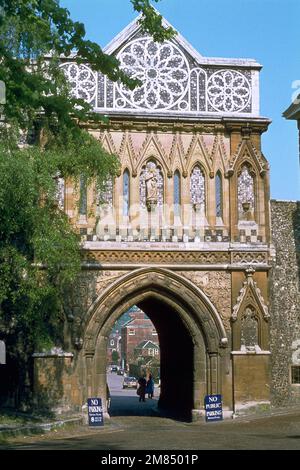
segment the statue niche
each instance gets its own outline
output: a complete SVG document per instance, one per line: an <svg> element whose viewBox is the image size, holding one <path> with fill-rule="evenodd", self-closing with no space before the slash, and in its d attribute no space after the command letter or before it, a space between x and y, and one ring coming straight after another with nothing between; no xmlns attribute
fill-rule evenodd
<svg viewBox="0 0 300 470"><path fill-rule="evenodd" d="M145 207L150 211L157 206L161 206L163 203L163 177L159 168L154 161L149 161L143 169L141 173L140 188L140 197L141 205Z"/></svg>

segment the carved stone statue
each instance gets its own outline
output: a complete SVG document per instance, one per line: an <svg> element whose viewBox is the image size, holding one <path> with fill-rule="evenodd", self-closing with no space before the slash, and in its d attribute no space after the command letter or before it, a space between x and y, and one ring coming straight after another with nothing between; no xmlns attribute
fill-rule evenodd
<svg viewBox="0 0 300 470"><path fill-rule="evenodd" d="M156 167L152 165L147 166L147 171L145 176L146 192L146 200L147 206L149 210L158 203L158 181Z"/></svg>

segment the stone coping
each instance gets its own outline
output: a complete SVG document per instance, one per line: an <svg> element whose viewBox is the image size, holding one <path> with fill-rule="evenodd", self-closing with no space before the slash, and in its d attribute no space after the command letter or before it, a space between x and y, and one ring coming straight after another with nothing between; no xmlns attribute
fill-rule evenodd
<svg viewBox="0 0 300 470"><path fill-rule="evenodd" d="M74 357L74 354L69 352L53 352L49 351L51 352L40 352L34 353L33 352L32 357L36 358L55 357Z"/></svg>
<svg viewBox="0 0 300 470"><path fill-rule="evenodd" d="M239 350L237 351L231 351L231 354L234 355L240 355L244 356L249 355L255 356L262 355L271 355L271 352L269 351L259 350L261 351L243 351Z"/></svg>
<svg viewBox="0 0 300 470"><path fill-rule="evenodd" d="M269 251L269 246L264 243L260 244L242 243L210 242L202 243L190 242L186 243L182 242L126 242L104 241L87 241L82 244L82 248L86 250L138 250L144 251L148 250L153 251L153 249L160 251L230 251L238 251L242 252L247 251Z"/></svg>

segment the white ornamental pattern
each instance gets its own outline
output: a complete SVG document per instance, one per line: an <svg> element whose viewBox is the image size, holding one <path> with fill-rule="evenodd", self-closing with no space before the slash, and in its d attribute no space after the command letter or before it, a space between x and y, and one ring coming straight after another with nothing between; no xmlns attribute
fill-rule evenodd
<svg viewBox="0 0 300 470"><path fill-rule="evenodd" d="M133 79L138 79L142 82L141 86L133 90L129 90L126 86L120 83L116 86L121 96L119 96L116 101L117 108L125 108L128 103L132 106L138 109L160 110L165 109L169 109L178 103L179 109L184 110L188 108L188 102L185 96L187 92L189 84L189 66L185 57L178 47L168 41L161 44L153 42L153 40L148 38L143 38L132 41L128 44L119 52L118 57L122 69Z"/></svg>
<svg viewBox="0 0 300 470"><path fill-rule="evenodd" d="M207 83L207 96L210 104L216 111L231 112L240 112L248 105L251 95L251 88L248 80L242 73L232 70L221 70L212 74Z"/></svg>
<svg viewBox="0 0 300 470"><path fill-rule="evenodd" d="M70 84L72 89L72 93L74 97L84 99L87 103L91 103L95 99L96 93L96 86L97 82L96 77L92 70L86 65L72 62L70 63L65 63L60 66L64 72Z"/></svg>
<svg viewBox="0 0 300 470"><path fill-rule="evenodd" d="M195 166L191 174L190 183L190 191L191 201L195 206L199 206L204 208L205 202L205 177L199 165Z"/></svg>

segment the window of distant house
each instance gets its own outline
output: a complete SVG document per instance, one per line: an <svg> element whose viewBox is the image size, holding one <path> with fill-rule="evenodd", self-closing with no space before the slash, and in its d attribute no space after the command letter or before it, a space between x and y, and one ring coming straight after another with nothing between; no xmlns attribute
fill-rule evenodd
<svg viewBox="0 0 300 470"><path fill-rule="evenodd" d="M291 376L292 384L300 384L300 366L292 366L291 369Z"/></svg>
<svg viewBox="0 0 300 470"><path fill-rule="evenodd" d="M155 355L158 355L158 349L155 349Z"/></svg>
<svg viewBox="0 0 300 470"><path fill-rule="evenodd" d="M157 335L157 331L154 329L152 329L152 335Z"/></svg>
<svg viewBox="0 0 300 470"><path fill-rule="evenodd" d="M114 346L114 342L113 338L110 342L110 345L113 346Z"/></svg>
<svg viewBox="0 0 300 470"><path fill-rule="evenodd" d="M149 355L152 356L154 356L154 350L152 348L149 348L148 352L149 350Z"/></svg>
<svg viewBox="0 0 300 470"><path fill-rule="evenodd" d="M130 327L128 334L131 335L135 335L135 329L131 329Z"/></svg>

